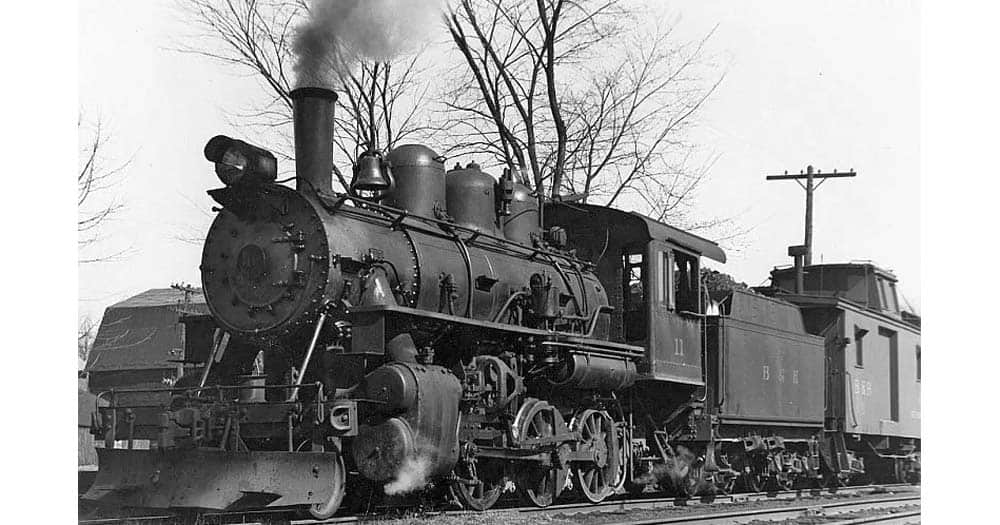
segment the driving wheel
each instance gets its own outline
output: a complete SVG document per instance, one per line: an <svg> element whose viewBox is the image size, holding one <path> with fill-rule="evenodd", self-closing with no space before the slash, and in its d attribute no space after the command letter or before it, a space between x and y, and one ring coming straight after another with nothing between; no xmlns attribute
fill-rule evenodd
<svg viewBox="0 0 1000 525"><path fill-rule="evenodd" d="M516 485L519 493L525 500L538 507L546 507L552 504L562 492L568 476L568 468L560 458L560 452L568 451L568 446L564 444L556 448L548 465L529 463L519 466ZM551 438L566 431L565 422L558 410L547 402L538 400L527 400L519 411L514 423L520 445L525 448L529 448L536 443L539 448L551 449L552 445Z"/></svg>
<svg viewBox="0 0 1000 525"><path fill-rule="evenodd" d="M606 412L588 409L576 416L571 423L572 430L580 433L581 439L577 446L578 451L591 453L593 459L589 462L577 464L574 469L577 485L586 499L594 503L600 502L613 493L620 477L619 471L621 444L612 419Z"/></svg>

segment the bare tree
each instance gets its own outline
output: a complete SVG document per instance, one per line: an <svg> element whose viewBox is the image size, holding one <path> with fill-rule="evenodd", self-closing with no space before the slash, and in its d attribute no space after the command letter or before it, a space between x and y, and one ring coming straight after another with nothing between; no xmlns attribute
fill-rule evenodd
<svg viewBox="0 0 1000 525"><path fill-rule="evenodd" d="M80 320L78 328L78 358L82 363L86 363L88 359L90 351L91 350L98 326L92 319L86 317Z"/></svg>
<svg viewBox="0 0 1000 525"><path fill-rule="evenodd" d="M715 219L702 224L688 219L687 206L710 165L696 158L694 145L684 139L694 116L723 80L708 62L704 46L711 34L696 42L675 43L671 27L644 31L632 13L620 0L456 0L446 14L447 27L464 61L460 82L447 94L448 128L460 131L461 139L453 151L487 151L501 165L518 167L525 182L537 193L555 199L570 198L613 205L629 194L637 198L649 216L696 227L716 224Z"/></svg>
<svg viewBox="0 0 1000 525"><path fill-rule="evenodd" d="M78 174L78 249L81 254L79 263L90 263L113 260L124 256L128 250L121 250L115 253L96 255L82 255L103 239L100 230L107 222L124 209L124 204L113 197L107 198L108 191L120 183L125 170L131 162L131 159L116 165L109 165L105 150L110 136L105 130L100 119L88 126L82 116L78 121L78 130L81 137L80 156L80 168Z"/></svg>
<svg viewBox="0 0 1000 525"><path fill-rule="evenodd" d="M251 75L261 84L266 100L233 115L237 123L244 124L257 133L275 132L285 143L274 152L290 160L292 108L289 94L295 87L292 41L295 29L307 17L309 6L305 0L186 0L181 4L196 24L198 32L178 49L209 58ZM337 71L337 77L328 79L329 85L338 92L334 145L338 163L352 163L365 149L388 150L398 143L432 129L421 119L429 84L418 80L425 67L421 65L421 53L391 61L356 60L331 69ZM349 181L335 165L335 174L341 187L346 187Z"/></svg>

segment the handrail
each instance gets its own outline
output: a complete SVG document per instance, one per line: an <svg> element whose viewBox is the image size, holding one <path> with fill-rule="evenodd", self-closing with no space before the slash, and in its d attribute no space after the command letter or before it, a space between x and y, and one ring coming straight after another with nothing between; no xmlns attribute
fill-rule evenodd
<svg viewBox="0 0 1000 525"><path fill-rule="evenodd" d="M613 313L614 307L607 305L599 305L592 315L585 337L592 338L596 328L599 317L601 313Z"/></svg>
<svg viewBox="0 0 1000 525"><path fill-rule="evenodd" d="M113 409L124 408L139 408L137 407L118 407L113 404L115 394L140 393L191 393L214 390L219 391L242 390L247 388L268 390L269 389L284 389L293 388L310 389L317 388L321 385L320 383L310 384L282 384L264 385L249 387L245 385L213 385L202 387L157 388L141 389L125 389L104 391L96 397L100 398L107 394L111 394L109 404L106 408L98 406L97 408Z"/></svg>
<svg viewBox="0 0 1000 525"><path fill-rule="evenodd" d="M217 328L217 333L219 337L212 349L210 356L206 364L199 382L199 387L204 387L208 378L214 362L222 356L227 348L230 338L230 333Z"/></svg>
<svg viewBox="0 0 1000 525"><path fill-rule="evenodd" d="M505 238L497 236L481 230L430 217L412 214L406 211L368 200L357 196L345 194L335 194L333 210L329 209L323 197L319 199L320 204L331 213L336 213L342 210L342 203L348 200L353 201L357 204L361 204L370 209L380 211L387 214L405 215L404 219L408 217L446 229L463 231L471 234L467 242L471 242L480 236L500 243L510 248L518 248L525 251L545 253L551 256L561 257L567 260L577 261L587 267L596 266L591 262L561 253L539 248L532 248ZM391 225L397 221L390 220Z"/></svg>
<svg viewBox="0 0 1000 525"><path fill-rule="evenodd" d="M472 318L473 296L475 287L471 257L465 241L457 233L453 233L454 240L460 249L467 274L467 283L466 306L465 317ZM471 242L473 238L468 241Z"/></svg>
<svg viewBox="0 0 1000 525"><path fill-rule="evenodd" d="M508 297L508 298L497 313L493 317L490 322L499 323L501 318L508 310L513 303L516 298L521 297L525 297L528 295L522 291L516 291Z"/></svg>
<svg viewBox="0 0 1000 525"><path fill-rule="evenodd" d="M552 255L546 252L541 252L547 259L560 276L567 288L567 290L573 300L576 312L581 315L585 313L581 304L577 298L572 286L568 278ZM581 293L586 295L586 289L585 291L581 285Z"/></svg>
<svg viewBox="0 0 1000 525"><path fill-rule="evenodd" d="M850 371L845 369L844 372L848 381L847 389L850 397L851 405L851 413L853 422L852 424L852 428L856 428L858 426L856 413L855 410L855 400L853 386L853 379Z"/></svg>

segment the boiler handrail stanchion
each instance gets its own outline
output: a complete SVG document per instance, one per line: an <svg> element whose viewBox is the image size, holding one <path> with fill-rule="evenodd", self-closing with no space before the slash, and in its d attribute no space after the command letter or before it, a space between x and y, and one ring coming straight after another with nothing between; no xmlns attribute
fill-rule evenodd
<svg viewBox="0 0 1000 525"><path fill-rule="evenodd" d="M230 337L229 333L216 328L218 338L213 346L212 350L203 370L202 375L199 381L198 388L200 389L205 386L214 362L221 359L221 357L228 345ZM199 389L198 393L199 397L201 392Z"/></svg>
<svg viewBox="0 0 1000 525"><path fill-rule="evenodd" d="M293 402L297 400L299 389L303 380L307 368L310 361L322 329L328 314L328 304L323 307L317 322L316 326L309 345L298 374L295 381L295 386L291 395L288 401Z"/></svg>

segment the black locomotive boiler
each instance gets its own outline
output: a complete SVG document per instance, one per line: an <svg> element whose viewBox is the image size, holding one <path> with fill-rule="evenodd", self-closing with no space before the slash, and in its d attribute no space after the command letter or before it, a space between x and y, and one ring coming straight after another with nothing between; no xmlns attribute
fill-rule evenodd
<svg viewBox="0 0 1000 525"><path fill-rule="evenodd" d="M636 214L593 205L540 202L507 172L497 181L474 164L445 171L444 159L425 146L404 144L384 154L368 151L357 160L349 193L337 194L331 188L334 93L317 87L293 91L296 160L295 190L276 183L276 158L265 150L220 135L204 150L225 186L208 192L220 206L205 242L201 266L203 289L219 334L211 350L186 358L202 366L162 404L143 402L117 391L101 394L109 402L92 428L105 442L99 453L99 476L84 498L118 506L214 509L302 506L319 519L338 512L346 492L362 490L394 494L439 487L468 509L491 508L511 480L526 501L549 506L567 489L595 503L620 490L668 489L690 494L773 484L782 486L842 478L861 462L837 461L849 453L825 426L825 339L808 334L798 307L784 300L746 292L711 298L700 281L700 258L726 261L717 244ZM136 439L149 439L149 451L131 447ZM706 311L723 298L724 315Z"/></svg>

